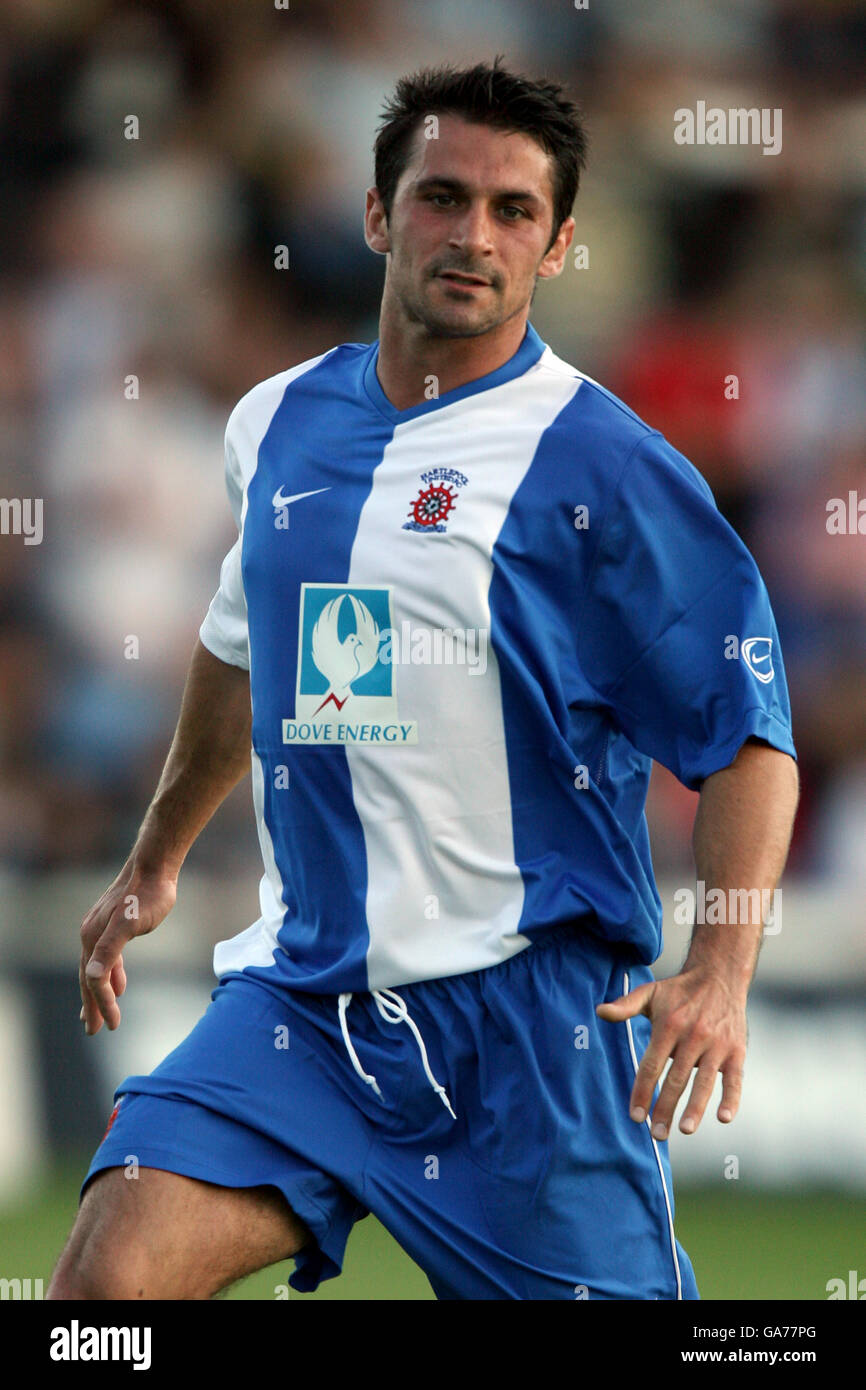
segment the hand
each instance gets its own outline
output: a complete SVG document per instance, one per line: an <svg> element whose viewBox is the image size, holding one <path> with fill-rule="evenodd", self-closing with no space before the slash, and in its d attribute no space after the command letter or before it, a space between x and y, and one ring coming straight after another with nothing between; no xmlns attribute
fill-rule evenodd
<svg viewBox="0 0 866 1390"><path fill-rule="evenodd" d="M115 1000L125 992L127 980L121 952L131 938L152 932L171 910L176 898L176 879L167 874L143 873L127 863L118 876L85 917L80 930L82 946L79 974L82 1003L81 1018L89 1035L98 1032L104 1020L110 1030L117 1029L122 1014Z"/></svg>
<svg viewBox="0 0 866 1390"><path fill-rule="evenodd" d="M597 1016L617 1023L642 1013L652 1021L651 1038L638 1069L630 1101L630 1118L642 1124L650 1110L654 1088L669 1058L673 1060L653 1111L652 1137L665 1140L672 1126L674 1111L696 1066L698 1071L679 1125L681 1133L690 1134L698 1128L720 1071L723 1078L723 1094L716 1118L725 1124L733 1120L739 1106L746 1046L745 991L734 990L715 974L693 968L671 978L640 985L615 1001L596 1006Z"/></svg>

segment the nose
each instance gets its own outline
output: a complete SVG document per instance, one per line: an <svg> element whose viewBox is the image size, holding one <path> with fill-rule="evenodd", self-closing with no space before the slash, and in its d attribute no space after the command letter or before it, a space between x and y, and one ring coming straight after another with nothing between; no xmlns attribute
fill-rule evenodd
<svg viewBox="0 0 866 1390"><path fill-rule="evenodd" d="M481 202L472 201L467 204L451 225L449 240L451 246L462 251L468 257L483 256L489 254L492 248L490 215L485 205Z"/></svg>

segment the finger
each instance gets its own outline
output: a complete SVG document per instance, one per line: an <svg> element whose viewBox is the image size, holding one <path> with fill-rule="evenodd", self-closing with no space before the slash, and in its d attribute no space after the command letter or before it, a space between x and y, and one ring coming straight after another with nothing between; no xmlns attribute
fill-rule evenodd
<svg viewBox="0 0 866 1390"><path fill-rule="evenodd" d="M135 932L118 910L113 915L108 925L94 946L84 972L86 985L109 1029L115 1029L120 1021L120 1013L112 983L113 969L121 958L121 951Z"/></svg>
<svg viewBox="0 0 866 1390"><path fill-rule="evenodd" d="M638 1068L630 1101L630 1117L638 1123L644 1123L651 1106L655 1088L671 1054L674 1038L670 1032L663 1032L657 1025L653 1030L649 1044Z"/></svg>
<svg viewBox="0 0 866 1390"><path fill-rule="evenodd" d="M714 1089L719 1068L716 1063L704 1058L699 1065L687 1106L680 1120L679 1129L683 1134L690 1134L696 1131L703 1117L706 1107Z"/></svg>
<svg viewBox="0 0 866 1390"><path fill-rule="evenodd" d="M97 1033L104 1022L88 985L85 973L87 963L90 957L90 948L83 945L79 967L79 980L82 1003L81 1018L83 1019L85 1031L89 1036Z"/></svg>
<svg viewBox="0 0 866 1390"><path fill-rule="evenodd" d="M111 1031L118 1026L120 1019L120 1011L116 1003L114 991L111 984L111 971L92 957L85 970L85 982L99 1013Z"/></svg>
<svg viewBox="0 0 866 1390"><path fill-rule="evenodd" d="M642 1013L648 1015L649 1009L656 986L656 982L650 982L636 988L614 1000L596 1006L596 1015L608 1021L619 1022Z"/></svg>
<svg viewBox="0 0 866 1390"><path fill-rule="evenodd" d="M79 968L79 979L85 1032L93 1035L102 1027L103 1019L87 980L86 969L96 943L103 934L111 918L113 909L105 904L103 896L83 919L80 931L82 947Z"/></svg>
<svg viewBox="0 0 866 1390"><path fill-rule="evenodd" d="M723 1084L722 1097L716 1117L723 1123L730 1123L734 1118L738 1110L741 1098L743 1078L743 1059L736 1055L728 1061L722 1068Z"/></svg>
<svg viewBox="0 0 866 1390"><path fill-rule="evenodd" d="M671 1064L654 1107L652 1117L652 1136L661 1142L667 1139L675 1110L680 1098L690 1079L697 1060L690 1051L680 1048L673 1053Z"/></svg>
<svg viewBox="0 0 866 1390"><path fill-rule="evenodd" d="M122 955L113 968L111 974L111 982L112 988L116 997L120 996L125 992L127 985L127 978L123 962Z"/></svg>
<svg viewBox="0 0 866 1390"><path fill-rule="evenodd" d="M84 1001L84 997L85 987L83 981L83 963L79 964L79 977L80 991L82 1000L79 1018L82 1024L87 1028L87 1018L86 1009Z"/></svg>

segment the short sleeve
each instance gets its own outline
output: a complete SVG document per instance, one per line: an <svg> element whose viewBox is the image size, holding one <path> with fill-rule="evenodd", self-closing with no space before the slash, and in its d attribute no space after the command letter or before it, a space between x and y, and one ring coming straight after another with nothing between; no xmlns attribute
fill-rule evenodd
<svg viewBox="0 0 866 1390"><path fill-rule="evenodd" d="M229 501L239 534L236 541L222 562L219 585L199 630L200 640L213 654L226 663L249 670L249 648L247 611L242 579L241 556L243 533L243 485L236 455L227 435L225 454L226 463L225 476Z"/></svg>
<svg viewBox="0 0 866 1390"><path fill-rule="evenodd" d="M670 769L686 786L697 790L704 778L730 764L746 739L753 735L795 758L789 700L777 629L766 588L752 555L717 508L708 485L691 463L659 434L651 434L635 447L622 473L613 503L604 521L579 621L581 658L586 675L634 746Z"/></svg>

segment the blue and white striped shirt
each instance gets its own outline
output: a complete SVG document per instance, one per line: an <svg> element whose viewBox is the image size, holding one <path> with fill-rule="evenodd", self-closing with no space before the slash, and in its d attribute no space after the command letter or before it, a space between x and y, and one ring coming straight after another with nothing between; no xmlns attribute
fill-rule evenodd
<svg viewBox="0 0 866 1390"><path fill-rule="evenodd" d="M691 788L731 762L751 734L794 756L786 683L774 617L757 567L693 465L611 393L557 357L529 324L518 352L496 371L405 411L391 406L376 377L378 345L345 344L259 384L234 408L226 432L226 485L239 533L199 635L219 659L251 670L253 795L264 864L258 921L214 951L217 976L239 971L314 992L366 991L486 968L526 948L537 934L571 919L651 963L661 950L661 919L644 808L653 758Z"/></svg>

